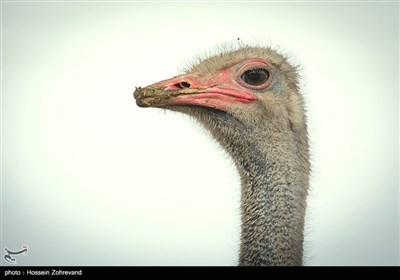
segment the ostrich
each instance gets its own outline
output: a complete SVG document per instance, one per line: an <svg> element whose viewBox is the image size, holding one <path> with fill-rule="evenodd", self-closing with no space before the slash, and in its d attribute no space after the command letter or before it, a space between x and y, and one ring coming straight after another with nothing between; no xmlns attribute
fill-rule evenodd
<svg viewBox="0 0 400 280"><path fill-rule="evenodd" d="M299 91L297 69L288 62L287 58L273 49L255 46L242 46L235 49L227 50L198 61L183 74L142 88L136 88L134 96L139 107L157 107L181 112L192 116L204 126L232 158L241 178L241 232L239 262L240 266L257 265L302 265L303 259L304 222L310 170L306 121L303 98Z"/></svg>

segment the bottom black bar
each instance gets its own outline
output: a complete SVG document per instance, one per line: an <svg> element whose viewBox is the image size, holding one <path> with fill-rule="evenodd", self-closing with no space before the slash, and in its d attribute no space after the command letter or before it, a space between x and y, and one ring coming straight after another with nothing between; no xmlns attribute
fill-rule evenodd
<svg viewBox="0 0 400 280"><path fill-rule="evenodd" d="M304 267L151 267L105 266L84 266L80 267L60 266L50 266L46 267L42 266L0 266L1 275L10 279L16 276L23 276L28 277L37 276L50 277L48 276L58 277L62 276L75 278L90 277L141 276L139 275L154 276L160 275L163 277L173 276L176 280L181 274L186 280L188 276L217 276L226 277L230 272L234 276L243 276L248 277L255 273L261 273L267 276L275 275L280 276L292 275L298 277L302 275L316 274L323 276L349 276L354 273L354 275L359 276L364 275L381 277L385 274L392 275L399 275L400 267Z"/></svg>

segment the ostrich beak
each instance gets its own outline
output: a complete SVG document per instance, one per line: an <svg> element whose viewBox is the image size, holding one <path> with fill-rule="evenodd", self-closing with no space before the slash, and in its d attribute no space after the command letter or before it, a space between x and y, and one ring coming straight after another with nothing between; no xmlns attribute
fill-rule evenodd
<svg viewBox="0 0 400 280"><path fill-rule="evenodd" d="M226 112L230 106L239 103L247 103L256 100L256 95L245 91L238 86L233 86L231 80L224 81L228 77L218 77L218 80L209 80L202 82L199 74L185 74L166 80L159 82L143 88L136 88L133 94L139 107L165 107L175 105L193 105L217 109Z"/></svg>

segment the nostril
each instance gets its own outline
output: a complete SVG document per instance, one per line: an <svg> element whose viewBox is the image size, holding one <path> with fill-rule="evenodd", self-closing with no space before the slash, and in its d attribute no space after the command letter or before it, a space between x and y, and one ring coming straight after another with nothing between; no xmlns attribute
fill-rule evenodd
<svg viewBox="0 0 400 280"><path fill-rule="evenodd" d="M189 88L190 86L190 84L186 82L181 82L180 84L182 88Z"/></svg>
<svg viewBox="0 0 400 280"><path fill-rule="evenodd" d="M182 82L174 84L174 87L182 89L185 88L189 88L190 86L190 84L186 82Z"/></svg>

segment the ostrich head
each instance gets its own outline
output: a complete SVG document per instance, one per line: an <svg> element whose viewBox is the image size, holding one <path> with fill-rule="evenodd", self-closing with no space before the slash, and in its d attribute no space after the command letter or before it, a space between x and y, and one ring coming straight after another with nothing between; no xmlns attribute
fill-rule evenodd
<svg viewBox="0 0 400 280"><path fill-rule="evenodd" d="M184 74L141 88L136 88L134 96L139 107L159 107L184 113L192 116L203 124L232 157L241 176L242 194L241 202L242 218L242 227L240 265L270 265L301 264L305 202L308 186L309 167L306 123L302 97L299 92L297 71L284 56L269 48L255 47L244 47L235 50L223 52L200 61Z"/></svg>
<svg viewBox="0 0 400 280"><path fill-rule="evenodd" d="M243 137L243 133L256 132L264 127L260 124L273 122L278 125L278 123L284 128L290 127L294 132L299 132L305 129L305 121L302 98L298 91L298 75L295 67L289 64L286 58L269 48L247 47L209 57L196 64L184 74L154 84L144 88L137 88L134 94L139 107L160 107L185 113L195 117L212 132L219 142L224 142L239 137Z"/></svg>

